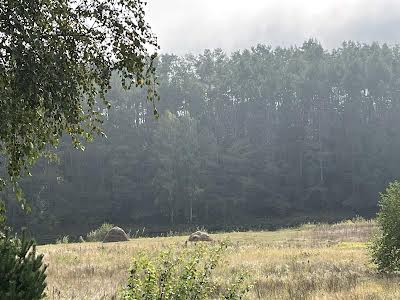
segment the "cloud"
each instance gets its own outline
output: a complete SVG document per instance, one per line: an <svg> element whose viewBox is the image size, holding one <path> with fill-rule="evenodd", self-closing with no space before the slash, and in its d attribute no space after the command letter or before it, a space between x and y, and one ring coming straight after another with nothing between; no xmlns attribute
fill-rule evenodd
<svg viewBox="0 0 400 300"><path fill-rule="evenodd" d="M227 51L231 51L250 47L260 43L276 46L285 46L298 45L308 38L316 38L327 48L338 47L344 40L353 40L368 43L374 41L385 42L392 44L400 42L400 0L249 0L245 1L233 0L149 0L147 9L149 22L157 35L163 52L173 52L179 54L191 52L199 53L208 48L221 48Z"/></svg>

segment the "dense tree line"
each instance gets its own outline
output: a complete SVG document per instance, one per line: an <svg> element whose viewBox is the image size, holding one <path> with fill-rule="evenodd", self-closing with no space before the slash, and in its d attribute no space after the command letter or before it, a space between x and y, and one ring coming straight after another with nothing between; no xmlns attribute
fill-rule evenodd
<svg viewBox="0 0 400 300"><path fill-rule="evenodd" d="M132 227L173 228L179 225L203 225L214 228L242 224L247 226L268 224L301 216L313 218L325 216L336 217L373 214L376 210L378 195L389 182L400 176L400 47L374 44L369 45L347 42L337 49L326 51L317 41L309 40L300 47L274 48L262 45L228 55L221 50L206 50L203 54L182 56L164 54L157 62L160 100L157 104L161 117L155 120L152 106L148 104L146 91L138 90L124 91L115 76L108 98L113 109L103 111L104 120L103 129L107 136L87 145L84 152L74 150L67 140L58 147L59 162L50 164L42 160L35 168L33 177L24 180L23 187L33 211L27 218L12 201L13 191L6 192L9 222L16 227L27 224L40 234L81 234L105 221Z"/></svg>

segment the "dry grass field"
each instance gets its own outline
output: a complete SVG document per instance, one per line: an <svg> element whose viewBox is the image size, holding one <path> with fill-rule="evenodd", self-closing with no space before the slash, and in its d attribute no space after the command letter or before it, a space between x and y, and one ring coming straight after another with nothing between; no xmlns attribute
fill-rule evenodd
<svg viewBox="0 0 400 300"><path fill-rule="evenodd" d="M367 245L376 227L373 222L364 221L348 222L331 225L305 225L300 228L270 232L237 232L211 235L216 240L229 240L229 246L213 279L218 285L223 285L230 280L231 274L236 270L246 269L250 272L253 287L246 299L351 299L355 300L390 299L400 299L400 276L385 277L376 273L369 260ZM131 259L139 250L155 254L166 247L178 248L184 246L185 237L161 237L159 238L138 238L128 242L107 244L97 243L64 244L40 246L39 251L45 255L45 261L49 264L48 273L48 299L116 299L116 293L126 280Z"/></svg>

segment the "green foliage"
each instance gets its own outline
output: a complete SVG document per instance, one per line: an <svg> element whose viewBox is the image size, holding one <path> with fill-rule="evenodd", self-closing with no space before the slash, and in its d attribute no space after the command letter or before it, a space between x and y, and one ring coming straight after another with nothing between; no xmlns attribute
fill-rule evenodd
<svg viewBox="0 0 400 300"><path fill-rule="evenodd" d="M217 246L211 246L203 244L198 244L193 247L188 247L178 252L170 250L162 252L158 257L150 257L147 253L142 253L135 257L130 270L130 275L127 286L122 292L120 296L122 300L162 300L178 300L197 299L201 300L208 299L215 299L218 294L216 287L212 280L212 274L216 267L226 246L223 242ZM250 287L245 276L241 275L236 281L221 291L219 297L223 299L242 299Z"/></svg>
<svg viewBox="0 0 400 300"><path fill-rule="evenodd" d="M5 230L6 218L6 214L5 205L1 198L0 201L0 234Z"/></svg>
<svg viewBox="0 0 400 300"><path fill-rule="evenodd" d="M106 95L110 88L110 80L113 73L121 74L124 89L134 85L148 87L148 100L158 97L155 90L155 69L152 65L157 53L149 54L152 48L155 52L158 47L156 39L145 20L144 0L91 0L77 1L34 0L32 1L0 1L0 155L6 157L7 181L14 184L19 199L23 197L17 184L18 178L29 173L29 167L40 157L49 150L48 145L57 146L61 137L65 133L69 134L75 147L83 149L81 140L92 140L94 134L102 134L100 127L103 121L104 109L110 107Z"/></svg>
<svg viewBox="0 0 400 300"><path fill-rule="evenodd" d="M110 230L115 225L107 223L103 223L100 227L88 233L86 239L87 242L99 242L103 241L106 235Z"/></svg>
<svg viewBox="0 0 400 300"><path fill-rule="evenodd" d="M8 232L2 238L0 235L0 299L5 300L32 300L41 299L45 296L44 292L46 285L45 280L46 276L45 272L46 268L43 263L43 255L37 255L35 245L33 241L26 238L24 233L21 238L11 238Z"/></svg>
<svg viewBox="0 0 400 300"><path fill-rule="evenodd" d="M224 291L222 293L220 297L221 299L225 299L236 300L244 299L245 295L249 292L252 287L253 286L248 284L248 278L247 274L243 273L237 277L235 282L234 282Z"/></svg>
<svg viewBox="0 0 400 300"><path fill-rule="evenodd" d="M158 182L155 186L156 196L155 200L157 204L162 210L165 215L169 217L172 225L175 221L175 212L180 209L186 210L181 200L187 201L188 220L191 224L193 220L193 209L199 197L197 196L202 193L199 184L199 170L200 162L199 147L197 139L197 130L196 121L188 114L178 117L167 110L163 115L154 134L155 136L154 158L158 167L154 177L153 182Z"/></svg>
<svg viewBox="0 0 400 300"><path fill-rule="evenodd" d="M69 236L67 235L65 236L64 236L61 238L56 240L56 244L68 244L69 242Z"/></svg>
<svg viewBox="0 0 400 300"><path fill-rule="evenodd" d="M378 270L382 272L391 272L400 271L400 182L396 181L389 184L389 185L384 193L381 193L381 198L379 203L380 209L378 216L377 221L381 230L380 235L376 238L371 247L372 259L377 266Z"/></svg>

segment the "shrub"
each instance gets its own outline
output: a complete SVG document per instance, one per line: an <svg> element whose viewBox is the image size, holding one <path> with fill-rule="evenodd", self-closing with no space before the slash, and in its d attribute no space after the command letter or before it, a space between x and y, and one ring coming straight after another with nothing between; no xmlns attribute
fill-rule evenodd
<svg viewBox="0 0 400 300"><path fill-rule="evenodd" d="M380 234L375 239L371 246L372 259L380 272L391 272L400 271L400 182L396 181L389 184L389 185L384 193L381 192L379 204L380 209L378 213L377 220L380 230Z"/></svg>
<svg viewBox="0 0 400 300"><path fill-rule="evenodd" d="M65 236L64 236L61 238L56 240L56 244L68 244L70 240L69 236L67 235Z"/></svg>
<svg viewBox="0 0 400 300"><path fill-rule="evenodd" d="M45 271L46 267L43 263L43 255L36 255L36 249L34 241L30 240L26 240L24 232L21 239L15 238L11 238L9 233L7 230L4 236L0 238L0 299L8 300L24 300L28 299L32 300L41 299L45 296L44 292L46 285L45 281L46 277Z"/></svg>
<svg viewBox="0 0 400 300"><path fill-rule="evenodd" d="M99 242L103 241L106 235L114 226L113 224L105 223L103 223L100 227L88 233L86 239L87 242Z"/></svg>
<svg viewBox="0 0 400 300"><path fill-rule="evenodd" d="M212 283L211 276L213 271L216 267L222 252L227 247L223 244L216 246L211 246L202 244L186 248L178 252L164 251L153 259L145 253L139 254L134 260L130 270L130 275L127 287L123 289L120 295L122 300L162 300L178 300L197 299L199 300L216 298L216 285ZM219 294L220 298L227 299L241 299L246 294L250 287L246 282L246 277L242 275L225 289L222 289Z"/></svg>

